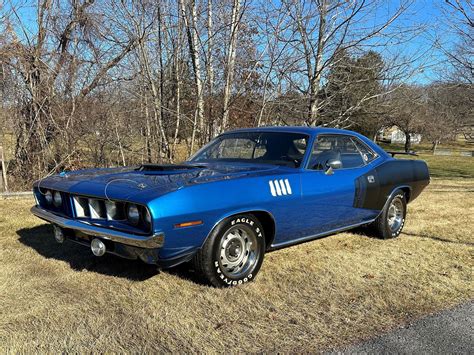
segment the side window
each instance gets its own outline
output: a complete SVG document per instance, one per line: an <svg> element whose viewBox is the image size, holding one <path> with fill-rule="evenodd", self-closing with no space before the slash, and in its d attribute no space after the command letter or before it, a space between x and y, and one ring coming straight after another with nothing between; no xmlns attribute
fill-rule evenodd
<svg viewBox="0 0 474 355"><path fill-rule="evenodd" d="M372 161L377 157L376 153L369 148L357 138L353 137L352 138L352 139L354 143L362 157L365 164L366 164Z"/></svg>
<svg viewBox="0 0 474 355"><path fill-rule="evenodd" d="M326 170L328 161L332 159L340 159L340 147L341 143L339 140L339 136L335 135L328 135L326 136L322 135L318 136L313 146L313 147L308 168L315 170Z"/></svg>
<svg viewBox="0 0 474 355"><path fill-rule="evenodd" d="M315 142L313 147L309 165L309 169L320 170L326 170L328 161L332 159L339 160L342 162L342 168L354 168L363 166L375 158L376 154L372 151L364 144L357 139L357 138L345 135L329 135L325 136L319 136Z"/></svg>

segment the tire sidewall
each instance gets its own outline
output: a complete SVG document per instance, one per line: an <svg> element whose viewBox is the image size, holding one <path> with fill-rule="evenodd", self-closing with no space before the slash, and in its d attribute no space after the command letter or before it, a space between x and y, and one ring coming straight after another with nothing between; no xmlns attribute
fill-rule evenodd
<svg viewBox="0 0 474 355"><path fill-rule="evenodd" d="M213 236L212 251L212 270L213 276L217 279L219 284L223 286L237 286L252 281L256 276L262 264L265 250L265 237L262 225L260 223L253 215L238 215L229 218L222 222L220 226L216 230ZM239 277L233 277L221 269L219 260L220 256L220 241L229 229L241 225L251 230L256 235L259 251L259 257L251 270L247 273Z"/></svg>
<svg viewBox="0 0 474 355"><path fill-rule="evenodd" d="M384 220L386 231L386 235L390 238L395 238L399 236L404 226L405 222L407 207L405 196L403 192L399 191L390 199L390 200L387 206L386 210L384 214ZM403 209L403 215L401 223L398 229L394 231L392 231L389 225L388 220L388 214L389 208L392 203L395 199L400 199L402 203Z"/></svg>

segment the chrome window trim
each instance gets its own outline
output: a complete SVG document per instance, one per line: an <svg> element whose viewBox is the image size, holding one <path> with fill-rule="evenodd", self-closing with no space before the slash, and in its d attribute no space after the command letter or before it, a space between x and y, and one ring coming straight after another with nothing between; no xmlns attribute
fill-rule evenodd
<svg viewBox="0 0 474 355"><path fill-rule="evenodd" d="M358 142L365 147L366 147L367 150L373 153L374 157L373 159L367 162L363 159L364 163L364 166L368 165L379 157L379 154L373 150L373 149L360 139L358 137L354 136L346 135L349 136L352 141L357 142ZM361 152L355 143L355 146L359 153L363 157Z"/></svg>

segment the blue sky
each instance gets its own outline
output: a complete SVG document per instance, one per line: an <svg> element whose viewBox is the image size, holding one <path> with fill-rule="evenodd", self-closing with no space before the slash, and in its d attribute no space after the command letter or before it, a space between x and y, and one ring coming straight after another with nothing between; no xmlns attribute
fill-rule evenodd
<svg viewBox="0 0 474 355"><path fill-rule="evenodd" d="M449 32L444 30L446 27L442 6L444 6L444 0L414 0L412 4L407 11L399 20L398 25L411 26L421 26L423 29L418 35L400 45L393 48L393 52L405 53L409 56L416 58L416 62L412 64L419 69L414 75L411 80L413 82L423 84L439 79L441 72L446 66L446 58L440 50L434 44L436 39L449 48L455 40L454 36ZM400 4L401 0L387 0L387 6L395 10Z"/></svg>

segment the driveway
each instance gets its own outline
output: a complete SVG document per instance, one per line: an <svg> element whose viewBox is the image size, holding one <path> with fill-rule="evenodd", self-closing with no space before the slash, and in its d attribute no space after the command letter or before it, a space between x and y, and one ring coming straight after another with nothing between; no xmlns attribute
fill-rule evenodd
<svg viewBox="0 0 474 355"><path fill-rule="evenodd" d="M474 353L474 300L455 308L435 314L419 320L400 329L388 333L362 343L339 350L338 353L399 353L462 354Z"/></svg>

